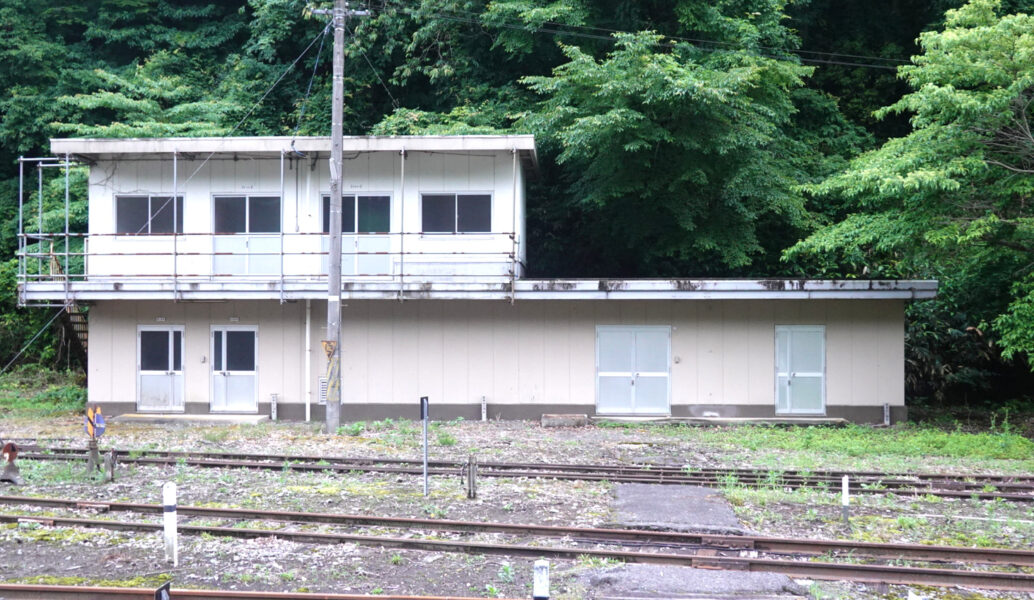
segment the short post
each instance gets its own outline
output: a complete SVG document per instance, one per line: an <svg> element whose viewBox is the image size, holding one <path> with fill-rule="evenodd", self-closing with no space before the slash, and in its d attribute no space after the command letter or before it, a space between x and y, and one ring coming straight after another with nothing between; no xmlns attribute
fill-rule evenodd
<svg viewBox="0 0 1034 600"><path fill-rule="evenodd" d="M116 452L113 448L105 457L106 480L109 482L115 482L116 460Z"/></svg>
<svg viewBox="0 0 1034 600"><path fill-rule="evenodd" d="M429 494L428 463L428 422L429 416L428 397L420 397L421 412L421 416L423 427L423 494L426 498Z"/></svg>
<svg viewBox="0 0 1034 600"><path fill-rule="evenodd" d="M548 600L550 595L549 592L549 562L546 560L539 560L534 563L533 572L533 600Z"/></svg>
<svg viewBox="0 0 1034 600"><path fill-rule="evenodd" d="M168 482L163 485L162 491L163 493L163 516L165 549L166 559L171 561L174 566L178 566L177 512L176 511L176 484L173 482Z"/></svg>
<svg viewBox="0 0 1034 600"><path fill-rule="evenodd" d="M849 477L845 474L842 479L842 516L845 524L849 526L849 504L850 498L849 493Z"/></svg>
<svg viewBox="0 0 1034 600"><path fill-rule="evenodd" d="M481 422L487 422L487 401L486 396L483 395L481 399Z"/></svg>
<svg viewBox="0 0 1034 600"><path fill-rule="evenodd" d="M884 403L883 408L883 422L884 426L891 426L891 418L890 407L889 403Z"/></svg>
<svg viewBox="0 0 1034 600"><path fill-rule="evenodd" d="M278 421L278 393L272 393L270 399L270 415L271 421Z"/></svg>
<svg viewBox="0 0 1034 600"><path fill-rule="evenodd" d="M477 473L477 459L475 454L471 453L468 458L468 461L466 467L467 499L476 499L477 495L477 485L476 481Z"/></svg>

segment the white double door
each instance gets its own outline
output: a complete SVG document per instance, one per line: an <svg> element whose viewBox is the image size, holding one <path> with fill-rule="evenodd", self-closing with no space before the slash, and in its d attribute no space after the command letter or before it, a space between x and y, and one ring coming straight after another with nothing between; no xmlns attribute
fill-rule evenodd
<svg viewBox="0 0 1034 600"><path fill-rule="evenodd" d="M138 330L137 343L137 410L143 412L180 412L184 410L183 389L183 326L139 326Z"/></svg>
<svg viewBox="0 0 1034 600"><path fill-rule="evenodd" d="M212 390L210 411L215 412L257 412L257 328L253 326L218 326L211 329L211 368Z"/></svg>
<svg viewBox="0 0 1034 600"><path fill-rule="evenodd" d="M670 326L598 326L597 331L597 414L646 415L670 415Z"/></svg>

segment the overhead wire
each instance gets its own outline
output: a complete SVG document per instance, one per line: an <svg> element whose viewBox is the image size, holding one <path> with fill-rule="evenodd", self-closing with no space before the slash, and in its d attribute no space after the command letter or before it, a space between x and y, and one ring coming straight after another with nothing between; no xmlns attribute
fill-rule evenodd
<svg viewBox="0 0 1034 600"><path fill-rule="evenodd" d="M9 367L15 363L32 344L43 332L47 330L52 323L67 309L67 305L59 309L55 315L45 324L39 329L36 333L2 369L0 369L0 375L3 375L7 371Z"/></svg>
<svg viewBox="0 0 1034 600"><path fill-rule="evenodd" d="M373 72L382 87L388 95L394 108L398 109L401 106L392 93L367 55L360 44L356 43L355 46L358 49L368 65ZM354 31L350 29L347 24L345 25L353 39L355 39Z"/></svg>
<svg viewBox="0 0 1034 600"><path fill-rule="evenodd" d="M424 13L448 20L486 27L497 27L524 32L566 36L614 42L613 34L634 34L634 31L564 24L550 21L542 22L556 27L531 26L527 24L503 20L486 23L475 13L463 11ZM865 63L854 61L837 60L832 57L845 57L894 62L900 65L910 63L907 59L804 50L790 50L764 46L756 46L760 50L770 52L761 56L785 61L787 57L771 53L782 52L794 54L801 63L821 64L890 70L896 70L898 66L882 64ZM691 43L699 50L713 52L730 51L717 48L709 48L701 45L725 46L734 49L745 49L742 44L682 36L665 36L670 40ZM605 31L608 35L587 33L554 28L565 27L582 29L590 31ZM653 42L653 46L671 49L676 48L677 44L673 42ZM824 59L800 56L802 54L831 57ZM411 9L405 9L412 14L417 14Z"/></svg>
<svg viewBox="0 0 1034 600"><path fill-rule="evenodd" d="M316 35L299 55L288 65L274 82L250 108L240 120L235 124L231 130L219 137L229 137L243 125L252 114L287 75L318 41L324 38L332 25L332 21L328 20L323 29ZM153 214L149 214L147 220L137 233L141 233L152 221L158 215L172 202L176 195L177 190L173 190L172 196ZM210 160L217 151L211 151L201 163L180 185L185 186Z"/></svg>

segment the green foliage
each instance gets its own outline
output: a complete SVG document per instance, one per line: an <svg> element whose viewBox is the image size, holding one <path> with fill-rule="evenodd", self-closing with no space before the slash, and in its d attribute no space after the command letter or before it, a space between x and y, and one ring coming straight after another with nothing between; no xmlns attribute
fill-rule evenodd
<svg viewBox="0 0 1034 600"><path fill-rule="evenodd" d="M11 370L0 377L0 416L15 417L51 416L82 411L85 406L86 394L82 377L73 373L52 371L36 365L24 365Z"/></svg>
<svg viewBox="0 0 1034 600"><path fill-rule="evenodd" d="M842 427L777 428L764 426L746 426L697 431L692 431L695 437L734 446L749 446L811 452L817 455L832 454L856 457L898 456L911 457L943 457L985 459L1030 460L1034 454L1034 442L1020 435L1002 430L983 433L968 433L918 425L914 426L879 429L855 425ZM670 431L675 435L683 433L677 428Z"/></svg>
<svg viewBox="0 0 1034 600"><path fill-rule="evenodd" d="M930 314L969 313L968 321L954 326L963 330L982 329L982 335L996 335L1004 357L1026 356L1034 369L1034 336L1030 329L1034 270L1029 258L1034 249L1034 215L1029 202L1034 186L1034 142L1028 134L1034 96L1034 40L1030 35L1034 18L1025 14L999 15L1000 4L993 0L972 0L959 9L947 11L944 30L924 32L918 40L924 52L914 58L914 64L901 67L900 74L912 91L877 114L911 114L912 131L854 159L846 170L807 188L810 192L844 207L843 217L786 251L787 260L823 264L826 270L850 276L943 276L947 281L940 303L960 310L935 309ZM959 353L946 361L976 367L980 364ZM936 372L937 366L913 353L914 360L927 362L920 372ZM931 322L945 334L944 321ZM935 361L945 357L936 351Z"/></svg>

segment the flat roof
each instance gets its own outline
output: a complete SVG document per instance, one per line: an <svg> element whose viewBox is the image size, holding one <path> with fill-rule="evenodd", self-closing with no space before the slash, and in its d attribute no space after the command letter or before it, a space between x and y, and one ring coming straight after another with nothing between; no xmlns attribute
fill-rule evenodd
<svg viewBox="0 0 1034 600"><path fill-rule="evenodd" d="M230 154L279 156L280 152L329 153L331 149L331 136L257 136L253 137L178 137L156 138L51 138L51 152L60 156L67 154L91 158L106 156L165 154ZM343 136L343 153L366 152L443 152L506 151L516 150L537 166L537 157L534 135L429 135L425 136Z"/></svg>
<svg viewBox="0 0 1034 600"><path fill-rule="evenodd" d="M647 301L666 300L918 300L935 298L939 283L934 280L819 280L797 279L517 279L512 288L509 282L460 282L443 280L426 282L343 281L342 299L347 300L511 300L516 301L581 300ZM285 280L281 292L279 279L234 277L220 280L182 278L175 283L169 278L147 280L113 277L92 277L86 281L64 282L31 282L23 285L23 298L32 301L61 300L67 295L79 300L164 299L219 301L229 300L304 299L327 299L326 280Z"/></svg>

